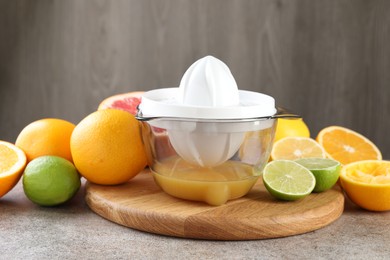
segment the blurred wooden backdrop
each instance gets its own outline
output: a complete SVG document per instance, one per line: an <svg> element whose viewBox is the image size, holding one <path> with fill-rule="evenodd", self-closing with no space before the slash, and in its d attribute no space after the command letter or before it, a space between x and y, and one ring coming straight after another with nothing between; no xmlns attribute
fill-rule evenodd
<svg viewBox="0 0 390 260"><path fill-rule="evenodd" d="M222 59L231 69L240 88L262 92L274 96L278 104L290 108L303 115L314 138L320 129L329 125L339 125L351 128L365 135L376 143L382 151L385 158L390 159L390 101L390 1L382 0L163 0L0 0L0 139L13 142L23 127L34 120L46 117L58 117L77 123L88 114L95 110L102 99L113 94L132 91L177 86L186 68L198 58L210 54Z"/></svg>

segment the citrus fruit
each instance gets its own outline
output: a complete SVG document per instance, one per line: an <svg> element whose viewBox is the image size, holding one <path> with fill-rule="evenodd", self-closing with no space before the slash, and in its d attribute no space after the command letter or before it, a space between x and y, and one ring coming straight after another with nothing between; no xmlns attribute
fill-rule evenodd
<svg viewBox="0 0 390 260"><path fill-rule="evenodd" d="M4 141L0 141L0 197L4 196L7 193L16 185L22 175L24 169L26 165L27 161L25 153L19 148L12 144Z"/></svg>
<svg viewBox="0 0 390 260"><path fill-rule="evenodd" d="M129 112L134 115L136 115L137 110L137 106L139 105L141 101L141 97L144 92L140 91L136 91L138 92L132 92L114 95L103 100L99 105L98 110L108 109L109 108L123 110Z"/></svg>
<svg viewBox="0 0 390 260"><path fill-rule="evenodd" d="M381 152L379 150L372 142L362 135L352 130L343 127L337 126L332 126L324 128L320 131L316 139L324 148L329 158L332 158L338 161L342 164L346 164L357 161L366 160L381 160L382 158Z"/></svg>
<svg viewBox="0 0 390 260"><path fill-rule="evenodd" d="M295 160L295 161L308 169L312 172L316 179L316 183L315 187L313 191L316 192L322 192L328 190L334 186L339 178L340 168L341 170L341 165L339 162L332 159L324 158L303 158Z"/></svg>
<svg viewBox="0 0 390 260"><path fill-rule="evenodd" d="M71 149L74 162L76 167L82 176L89 181L98 184L113 185L126 182L139 173L146 165L146 156L141 137L139 124L135 117L129 113L124 111L113 109L107 109L105 110L99 110L89 115L80 122L75 128L71 137Z"/></svg>
<svg viewBox="0 0 390 260"><path fill-rule="evenodd" d="M263 172L263 181L266 188L270 194L279 199L286 200L290 201L300 199L310 194L313 190L315 186L316 182L314 175L306 168L299 164L293 161L285 160L279 160L277 161L273 161L267 164Z"/></svg>
<svg viewBox="0 0 390 260"><path fill-rule="evenodd" d="M362 208L373 211L383 211L390 210L390 161L372 160L364 160L344 165L340 173L340 184L352 202L353 202Z"/></svg>
<svg viewBox="0 0 390 260"><path fill-rule="evenodd" d="M277 121L277 126L275 134L274 141L277 141L283 138L288 137L310 137L310 132L308 127L304 121L301 118L297 119L287 119L279 118Z"/></svg>
<svg viewBox="0 0 390 260"><path fill-rule="evenodd" d="M55 156L43 156L35 159L28 163L23 175L23 188L26 195L32 202L42 206L53 206L61 204L71 199L76 193L80 187L81 183L79 174L73 164L67 160L63 158Z"/></svg>
<svg viewBox="0 0 390 260"><path fill-rule="evenodd" d="M286 137L274 143L271 153L271 158L274 160L286 159L287 160L293 160L301 158L307 158L312 157L321 158L325 158L326 154L323 148L313 139L306 137Z"/></svg>
<svg viewBox="0 0 390 260"><path fill-rule="evenodd" d="M19 134L16 140L15 145L22 149L26 154L28 162L35 158L46 155L53 155L65 158L72 162L72 158L70 148L70 137L75 126L75 125L65 120L52 118L48 118L35 121L26 126Z"/></svg>

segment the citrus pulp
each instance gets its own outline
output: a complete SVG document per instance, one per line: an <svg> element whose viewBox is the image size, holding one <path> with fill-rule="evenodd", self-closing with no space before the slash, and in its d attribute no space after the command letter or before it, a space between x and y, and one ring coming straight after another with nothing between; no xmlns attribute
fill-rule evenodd
<svg viewBox="0 0 390 260"><path fill-rule="evenodd" d="M385 211L390 210L390 161L372 160L367 160L363 161L360 161L344 165L340 173L340 182L342 187L352 202L353 202L362 208L373 211Z"/></svg>
<svg viewBox="0 0 390 260"><path fill-rule="evenodd" d="M274 143L271 153L271 158L274 160L278 160L282 159L289 160L293 160L301 158L317 157L318 158L325 158L326 154L323 148L314 140L310 138L306 137L286 137Z"/></svg>
<svg viewBox="0 0 390 260"><path fill-rule="evenodd" d="M266 188L270 193L270 194L279 199L286 200L295 200L300 199L310 194L313 190L315 186L316 182L314 175L306 168L299 164L293 161L285 160L279 160L277 161L273 161L267 164L263 172L263 182Z"/></svg>
<svg viewBox="0 0 390 260"><path fill-rule="evenodd" d="M0 141L0 197L4 196L7 193L17 184L19 180L22 175L27 162L26 156L24 152L19 148L12 144L4 141Z"/></svg>
<svg viewBox="0 0 390 260"><path fill-rule="evenodd" d="M144 92L140 91L136 91L138 92L132 92L114 95L103 100L99 105L98 110L108 109L109 108L123 110L129 112L134 115L136 114L137 110L137 106L139 105L141 101L141 97Z"/></svg>
<svg viewBox="0 0 390 260"><path fill-rule="evenodd" d="M316 139L324 148L326 152L328 157L334 159L338 161L342 164L347 164L353 162L364 160L381 160L382 156L380 151L375 144L368 139L362 135L354 131L344 127L336 126L331 126L325 128L320 131Z"/></svg>

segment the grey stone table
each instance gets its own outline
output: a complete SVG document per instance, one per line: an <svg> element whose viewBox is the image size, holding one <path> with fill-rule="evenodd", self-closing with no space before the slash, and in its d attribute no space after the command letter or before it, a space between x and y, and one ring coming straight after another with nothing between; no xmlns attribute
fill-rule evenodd
<svg viewBox="0 0 390 260"><path fill-rule="evenodd" d="M151 234L124 227L102 218L90 210L84 200L84 186L71 201L62 206L49 208L36 206L24 196L21 181L17 186L0 200L0 244L1 248L0 259L314 259L390 259L390 212L379 213L369 212L358 208L347 199L343 215L327 227L308 233L284 238L249 241L210 241L186 239Z"/></svg>

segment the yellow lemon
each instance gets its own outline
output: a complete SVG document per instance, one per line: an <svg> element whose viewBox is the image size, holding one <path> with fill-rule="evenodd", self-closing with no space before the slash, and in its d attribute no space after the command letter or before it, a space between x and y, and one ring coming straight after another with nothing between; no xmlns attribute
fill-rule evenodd
<svg viewBox="0 0 390 260"><path fill-rule="evenodd" d="M293 160L303 158L326 158L326 153L322 146L313 139L306 137L286 137L274 143L271 153L272 160Z"/></svg>
<svg viewBox="0 0 390 260"><path fill-rule="evenodd" d="M310 132L308 127L305 122L301 119L278 119L276 131L274 140L275 142L283 138L288 137L310 137Z"/></svg>

